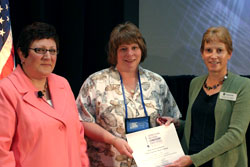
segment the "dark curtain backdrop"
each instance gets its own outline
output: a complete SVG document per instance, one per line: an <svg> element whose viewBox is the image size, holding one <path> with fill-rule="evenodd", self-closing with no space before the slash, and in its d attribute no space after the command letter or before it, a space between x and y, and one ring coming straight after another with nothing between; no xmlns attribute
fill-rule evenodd
<svg viewBox="0 0 250 167"><path fill-rule="evenodd" d="M130 21L138 25L139 0L110 0L106 1L94 0L9 0L11 20L14 44L16 44L17 39L22 28L27 25L35 21L39 21L46 22L55 26L58 32L60 39L60 52L58 56L57 64L54 72L68 79L68 80L76 97L77 96L79 89L86 78L91 74L101 69L109 67L107 60L106 48L109 38L110 33L115 26L126 21Z"/></svg>

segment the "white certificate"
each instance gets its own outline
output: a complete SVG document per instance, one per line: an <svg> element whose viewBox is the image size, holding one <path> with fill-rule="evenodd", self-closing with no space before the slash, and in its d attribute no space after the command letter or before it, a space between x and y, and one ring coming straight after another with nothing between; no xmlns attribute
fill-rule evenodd
<svg viewBox="0 0 250 167"><path fill-rule="evenodd" d="M164 125L149 129L136 132L129 134L126 135L129 146L132 148L133 152L133 156L138 167L163 167L166 165L171 163L179 158L179 157L184 156L184 152L183 151L175 128L173 124L168 125L170 126L164 126Z"/></svg>

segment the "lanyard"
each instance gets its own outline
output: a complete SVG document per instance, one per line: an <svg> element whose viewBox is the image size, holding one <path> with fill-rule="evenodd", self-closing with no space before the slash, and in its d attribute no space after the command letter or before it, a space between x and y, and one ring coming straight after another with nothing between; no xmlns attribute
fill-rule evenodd
<svg viewBox="0 0 250 167"><path fill-rule="evenodd" d="M143 97L142 91L140 78L139 71L138 69L138 78L140 90L141 99L143 108L144 108L144 112L146 116L148 116L144 102ZM122 78L120 74L119 72L121 83L123 96L125 108L126 119L127 117L127 106L125 94L123 82Z"/></svg>

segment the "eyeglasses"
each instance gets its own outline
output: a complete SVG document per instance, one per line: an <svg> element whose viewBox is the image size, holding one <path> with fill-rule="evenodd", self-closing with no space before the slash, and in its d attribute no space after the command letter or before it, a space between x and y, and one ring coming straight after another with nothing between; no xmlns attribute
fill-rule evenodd
<svg viewBox="0 0 250 167"><path fill-rule="evenodd" d="M47 52L47 50L50 54L51 55L55 55L59 53L59 50L52 49L38 48L28 48L35 51L36 53L41 54L46 54Z"/></svg>

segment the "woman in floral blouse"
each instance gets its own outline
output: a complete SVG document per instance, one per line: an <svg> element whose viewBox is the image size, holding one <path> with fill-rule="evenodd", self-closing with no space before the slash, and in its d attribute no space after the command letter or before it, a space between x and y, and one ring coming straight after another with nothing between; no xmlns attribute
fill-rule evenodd
<svg viewBox="0 0 250 167"><path fill-rule="evenodd" d="M178 119L181 115L174 99L170 92L165 80L159 75L143 68L138 65L146 59L147 51L144 39L136 26L130 22L124 24L120 24L114 28L110 36L108 52L108 60L111 65L111 67L95 73L89 76L83 84L81 89L77 98L77 102L80 118L84 125L88 143L88 153L92 167L117 167L128 166L135 167L136 165L132 157L132 151L126 141L125 134L144 129L157 126L157 118L160 116L169 116ZM133 129L138 120L135 118L140 118L144 126ZM135 121L135 124L129 124Z"/></svg>

